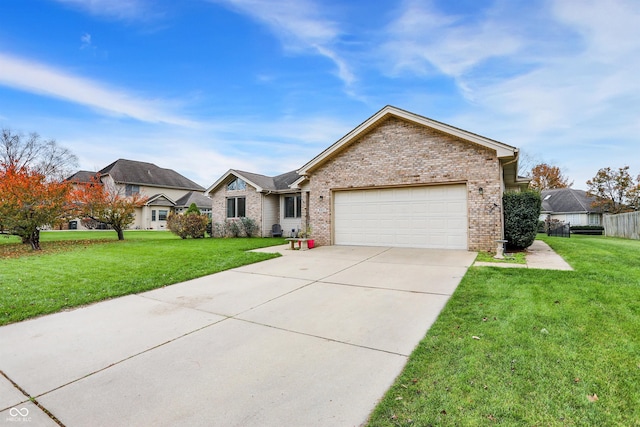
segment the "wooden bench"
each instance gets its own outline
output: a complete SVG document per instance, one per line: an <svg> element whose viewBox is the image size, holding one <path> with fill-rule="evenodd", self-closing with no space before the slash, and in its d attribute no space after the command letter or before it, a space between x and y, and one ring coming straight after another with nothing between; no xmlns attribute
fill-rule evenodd
<svg viewBox="0 0 640 427"><path fill-rule="evenodd" d="M290 249L292 250L296 249L295 247L295 243L298 242L299 249L302 250L307 250L309 249L308 242L309 240L313 240L314 239L300 238L287 238L286 240L290 242Z"/></svg>

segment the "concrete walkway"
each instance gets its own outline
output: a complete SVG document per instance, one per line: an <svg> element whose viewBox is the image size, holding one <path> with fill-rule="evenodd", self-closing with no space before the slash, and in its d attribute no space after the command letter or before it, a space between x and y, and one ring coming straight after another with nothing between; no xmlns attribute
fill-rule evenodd
<svg viewBox="0 0 640 427"><path fill-rule="evenodd" d="M527 248L526 259L526 264L522 264L498 262L475 262L473 266L487 266L505 268L526 268L537 269L560 270L572 271L574 269L546 243L536 239L531 246Z"/></svg>
<svg viewBox="0 0 640 427"><path fill-rule="evenodd" d="M282 257L136 295L132 295L0 328L0 424L46 426L57 425L47 412L65 426L201 426L357 426L366 421L368 415L403 368L412 350L435 320L475 257L475 252L336 246L301 252L276 248Z"/></svg>

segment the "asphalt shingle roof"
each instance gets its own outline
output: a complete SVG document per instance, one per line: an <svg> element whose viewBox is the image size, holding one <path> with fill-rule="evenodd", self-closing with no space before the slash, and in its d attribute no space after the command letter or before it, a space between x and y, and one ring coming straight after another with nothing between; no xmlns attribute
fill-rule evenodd
<svg viewBox="0 0 640 427"><path fill-rule="evenodd" d="M98 172L90 171L84 171L82 170L75 173L65 180L74 183L91 183L94 176L95 177L97 173Z"/></svg>
<svg viewBox="0 0 640 427"><path fill-rule="evenodd" d="M203 195L202 193L192 191L187 193L176 201L176 206L180 207L182 206L187 207L191 205L191 203L196 203L197 208L212 208L212 199Z"/></svg>
<svg viewBox="0 0 640 427"><path fill-rule="evenodd" d="M98 172L102 175L109 175L118 183L132 184L158 187L162 187L197 191L205 191L203 187L171 169L161 168L154 164L150 163L123 159L119 159Z"/></svg>
<svg viewBox="0 0 640 427"><path fill-rule="evenodd" d="M270 177L245 171L235 170L235 172L249 180L263 189L269 191L275 191L288 190L290 185L300 177L296 171L291 171L274 177Z"/></svg>
<svg viewBox="0 0 640 427"><path fill-rule="evenodd" d="M551 213L601 213L600 209L591 207L591 203L595 200L588 196L586 191L568 188L562 189L544 190L541 192L542 204L542 212Z"/></svg>

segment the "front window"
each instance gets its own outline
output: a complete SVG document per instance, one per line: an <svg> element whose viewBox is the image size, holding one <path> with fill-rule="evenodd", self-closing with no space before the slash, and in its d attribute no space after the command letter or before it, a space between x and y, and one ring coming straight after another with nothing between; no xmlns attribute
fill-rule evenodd
<svg viewBox="0 0 640 427"><path fill-rule="evenodd" d="M227 198L227 218L231 218L246 217L246 197L235 197L233 198Z"/></svg>
<svg viewBox="0 0 640 427"><path fill-rule="evenodd" d="M240 190L245 190L246 188L246 182L239 178L237 178L231 182L227 185L227 191Z"/></svg>
<svg viewBox="0 0 640 427"><path fill-rule="evenodd" d="M594 225L598 226L602 224L600 224L600 219L599 215L595 214L589 214L589 225Z"/></svg>
<svg viewBox="0 0 640 427"><path fill-rule="evenodd" d="M125 195L126 197L130 197L136 194L138 194L140 193L140 189L138 185L126 184L125 189Z"/></svg>
<svg viewBox="0 0 640 427"><path fill-rule="evenodd" d="M302 209L301 202L301 194L296 196L286 196L284 199L284 208L285 218L301 218Z"/></svg>
<svg viewBox="0 0 640 427"><path fill-rule="evenodd" d="M166 221L167 219L168 214L168 210L159 210L158 213L158 219L161 221Z"/></svg>
<svg viewBox="0 0 640 427"><path fill-rule="evenodd" d="M156 221L156 212L157 212L156 210L152 210L152 219L150 220L155 221Z"/></svg>

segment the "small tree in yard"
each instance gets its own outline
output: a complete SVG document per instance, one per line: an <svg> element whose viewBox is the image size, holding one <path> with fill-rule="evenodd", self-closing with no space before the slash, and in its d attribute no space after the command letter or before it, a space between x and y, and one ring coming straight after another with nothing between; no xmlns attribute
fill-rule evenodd
<svg viewBox="0 0 640 427"><path fill-rule="evenodd" d="M595 208L600 208L604 211L613 214L627 212L636 210L640 210L640 174L635 182L633 178L629 173L629 166L618 168L618 171L614 171L609 167L600 169L594 177L586 182L588 186L588 194L594 196L595 200L591 205Z"/></svg>
<svg viewBox="0 0 640 427"><path fill-rule="evenodd" d="M43 140L35 133L25 136L3 128L0 132L0 233L16 235L35 250L40 250L39 235L42 226L54 226L64 219L68 219L67 212L71 187L66 183L61 183L61 177L77 164L77 158L67 149L58 145L54 140Z"/></svg>
<svg viewBox="0 0 640 427"><path fill-rule="evenodd" d="M73 193L72 197L75 203L78 216L89 218L101 223L109 225L115 230L118 236L118 240L124 240L124 230L135 221L135 209L143 206L147 198L138 193L131 196L124 196L117 188L103 184L100 180L99 175L96 175L89 184L79 186Z"/></svg>
<svg viewBox="0 0 640 427"><path fill-rule="evenodd" d="M538 221L541 210L541 200L540 193L536 191L526 191L522 192L506 192L503 197L505 239L509 242L506 244L515 249L524 249L530 246L535 239L537 233Z"/></svg>
<svg viewBox="0 0 640 427"><path fill-rule="evenodd" d="M201 214L200 210L199 209L196 204L197 203L191 203L189 207L185 213L185 215L193 214L197 214L197 215Z"/></svg>
<svg viewBox="0 0 640 427"><path fill-rule="evenodd" d="M33 250L40 250L39 238L41 226L52 225L67 212L69 205L70 186L66 183L54 182L48 182L44 174L32 170L12 166L0 169L0 233L20 236L23 243L29 243Z"/></svg>

